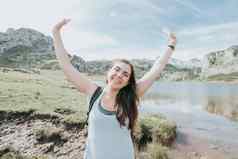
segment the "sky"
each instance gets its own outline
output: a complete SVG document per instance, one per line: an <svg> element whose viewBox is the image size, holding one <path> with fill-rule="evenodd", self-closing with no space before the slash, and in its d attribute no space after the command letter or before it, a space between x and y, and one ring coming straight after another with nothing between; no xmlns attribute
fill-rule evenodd
<svg viewBox="0 0 238 159"><path fill-rule="evenodd" d="M70 18L71 20L69 24L62 29L62 36L65 47L69 53L78 55L82 57L86 60L122 58L143 58L154 59L159 56L163 55L167 47L168 41L167 35L164 32L170 31L175 32L178 40L176 50L171 57L183 60L188 60L194 58L200 59L210 52L225 49L233 45L238 45L238 12L236 11L238 7L238 0L141 0L48 0L41 0L37 1L29 0L0 0L0 17L1 21L0 26L0 32L4 32L9 28L19 29L20 28L31 28L41 32L52 37L51 31L53 26L59 21L64 18Z"/></svg>

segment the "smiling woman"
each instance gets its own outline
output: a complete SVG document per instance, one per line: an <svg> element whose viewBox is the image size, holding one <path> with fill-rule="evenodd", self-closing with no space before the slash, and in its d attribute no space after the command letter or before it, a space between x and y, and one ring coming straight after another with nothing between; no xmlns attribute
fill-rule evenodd
<svg viewBox="0 0 238 159"><path fill-rule="evenodd" d="M173 34L169 34L169 44L165 54L161 59L157 59L151 69L140 79L136 82L135 78L133 66L128 60L122 59L113 60L113 66L108 70L106 80L106 85L99 96L94 103L89 115L88 135L84 157L86 159L134 159L135 157L133 142L133 134L136 120L138 116L138 112L137 108L139 100L152 85L157 78L159 78L160 74L164 68L168 61L170 56L171 56L176 44L176 38ZM71 20L65 19L55 25L53 29L53 36L56 55L67 79L73 83L80 92L86 94L90 100L96 91L100 87L87 78L73 67L67 54L68 54L64 47L61 37L60 31L64 25L65 25Z"/></svg>

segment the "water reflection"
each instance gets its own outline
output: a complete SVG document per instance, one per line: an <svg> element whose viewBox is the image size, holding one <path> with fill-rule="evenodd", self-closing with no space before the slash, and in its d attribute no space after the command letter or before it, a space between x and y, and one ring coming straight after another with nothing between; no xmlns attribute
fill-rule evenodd
<svg viewBox="0 0 238 159"><path fill-rule="evenodd" d="M173 83L157 83L144 97L141 101L141 105L140 110L143 113L160 113L164 115L168 118L176 121L179 131L185 131L189 130L192 135L204 138L209 140L210 144L215 144L226 149L227 152L231 150L229 147L232 145L238 146L238 140L234 140L238 135L238 85L213 84L184 82L182 83Z"/></svg>
<svg viewBox="0 0 238 159"><path fill-rule="evenodd" d="M171 109L177 109L181 111L186 112L195 110L196 107L201 107L199 108L210 113L223 116L229 119L234 121L238 121L238 102L237 97L233 96L209 96L197 97L196 99L192 98L189 98L189 96L173 96L158 94L147 94L142 100L142 105L147 105L166 106L164 105L171 107Z"/></svg>
<svg viewBox="0 0 238 159"><path fill-rule="evenodd" d="M208 97L207 100L204 100L204 109L210 113L211 113L224 116L225 117L235 121L238 121L238 101L236 97L235 99L235 96L224 96L222 97Z"/></svg>
<svg viewBox="0 0 238 159"><path fill-rule="evenodd" d="M238 121L238 85L215 84L207 83L203 83L181 82L182 83L176 82L167 82L161 83L158 82L145 96L142 100L142 104L148 105L167 106L172 107L171 109L183 110L190 111L194 111L198 109L202 109L202 110L212 114L219 115L234 121Z"/></svg>

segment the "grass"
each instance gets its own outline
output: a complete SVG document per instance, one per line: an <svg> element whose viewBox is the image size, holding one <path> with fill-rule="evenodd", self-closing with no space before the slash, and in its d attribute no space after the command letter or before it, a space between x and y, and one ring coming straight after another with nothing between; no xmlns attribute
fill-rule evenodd
<svg viewBox="0 0 238 159"><path fill-rule="evenodd" d="M32 74L22 73L14 71L10 71L6 73L4 72L0 72L0 110L18 110L35 109L41 112L51 112L58 108L67 108L72 110L79 111L85 110L86 106L86 97L78 91L72 87L72 85L68 82L65 79L62 71L54 71L42 70L40 75L36 74Z"/></svg>
<svg viewBox="0 0 238 159"><path fill-rule="evenodd" d="M228 82L233 81L238 81L238 72L234 72L236 73L224 74L220 74L208 77L208 81L224 81Z"/></svg>
<svg viewBox="0 0 238 159"><path fill-rule="evenodd" d="M83 128L86 117L86 111L88 110L88 106L86 102L86 96L74 88L72 84L67 81L62 71L60 70L40 70L40 74L24 73L16 71L0 72L0 111L13 112L27 112L31 110L35 110L34 114L42 116L59 116L64 118L60 119L65 125L68 128L76 127ZM87 78L94 80L101 80L104 78L101 76L91 76Z"/></svg>
<svg viewBox="0 0 238 159"><path fill-rule="evenodd" d="M148 142L160 143L161 144L165 146L170 146L173 142L176 137L176 123L172 121L167 120L166 118L161 115L157 114L153 114L149 115L144 115L139 118L140 127L142 135L139 141L139 144L142 146L148 144Z"/></svg>
<svg viewBox="0 0 238 159"><path fill-rule="evenodd" d="M149 155L148 154L148 159L169 159L168 154L167 155L168 150L167 148L162 146L162 145L154 143L153 144L149 144L147 148L147 152Z"/></svg>
<svg viewBox="0 0 238 159"><path fill-rule="evenodd" d="M19 151L17 151L13 148L9 146L5 147L0 150L0 159L48 159L48 157L46 156L41 155L35 156L25 156L21 155Z"/></svg>
<svg viewBox="0 0 238 159"><path fill-rule="evenodd" d="M31 157L27 156L24 156L18 153L12 152L8 152L10 153L7 153L1 156L0 159L49 159L45 156L29 156Z"/></svg>
<svg viewBox="0 0 238 159"><path fill-rule="evenodd" d="M35 128L33 131L36 138L38 142L61 142L59 141L65 142L66 140L64 141L63 137L63 133L64 129L61 128L51 127L47 126L42 128Z"/></svg>
<svg viewBox="0 0 238 159"><path fill-rule="evenodd" d="M43 115L59 115L61 121L68 130L76 127L80 129L84 127L84 124L88 107L86 103L86 96L81 93L74 88L73 85L66 81L64 74L61 70L40 70L40 74L26 73L16 71L0 72L0 111L13 112L22 112L26 114L30 113L33 109L35 114ZM167 145L167 141L170 142L172 134L176 127L172 124L166 122L165 118L158 116L145 116L139 120L137 136L137 144L141 144L141 146L146 146L147 143L164 141L162 144ZM61 141L62 130L57 128L49 128L45 127L45 128L34 130L34 134L38 136L39 140L45 141L52 140L57 142L57 140ZM162 155L162 159L166 159L166 152L160 147L156 146L156 148L149 146L149 149L153 157ZM16 153L10 152L1 157L4 158L15 158L19 157L26 158ZM94 81L104 81L105 76L87 76ZM159 141L152 139L157 137ZM166 140L161 140L162 138Z"/></svg>

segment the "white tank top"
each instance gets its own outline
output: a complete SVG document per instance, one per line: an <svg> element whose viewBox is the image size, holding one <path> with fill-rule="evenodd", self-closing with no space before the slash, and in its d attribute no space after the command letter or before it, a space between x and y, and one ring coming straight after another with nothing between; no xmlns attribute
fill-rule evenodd
<svg viewBox="0 0 238 159"><path fill-rule="evenodd" d="M125 126L121 126L116 118L116 116L115 112L108 111L104 109L106 107L102 105L100 105L101 98L105 91L105 89L104 89L100 96L97 99L94 104L89 116L88 125L88 137L86 143L86 147L84 155L84 159L134 159L134 150L133 143L131 137L130 130ZM89 105L89 100L90 98L88 96L88 103Z"/></svg>

